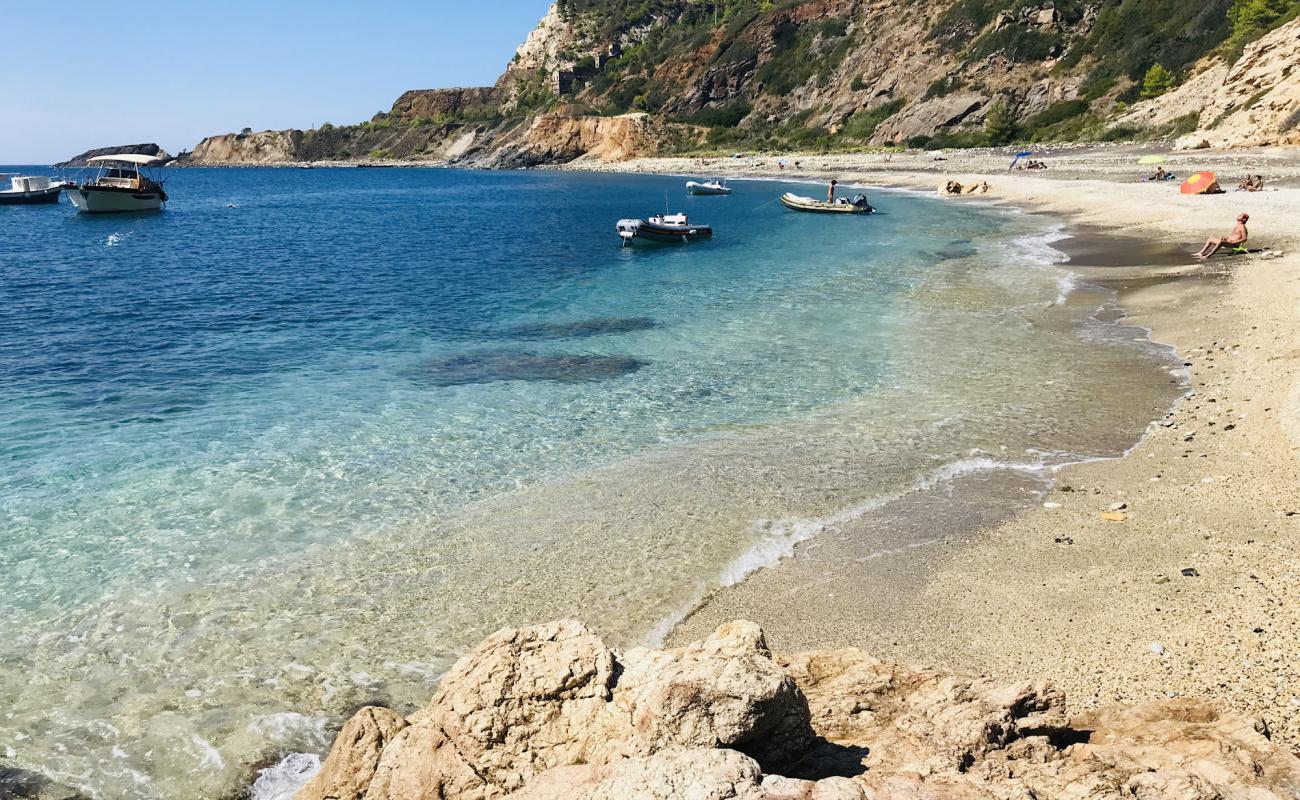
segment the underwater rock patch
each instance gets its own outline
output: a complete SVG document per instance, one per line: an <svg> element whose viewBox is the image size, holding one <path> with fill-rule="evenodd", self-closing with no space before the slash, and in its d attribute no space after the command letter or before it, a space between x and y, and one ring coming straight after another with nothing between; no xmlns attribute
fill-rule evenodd
<svg viewBox="0 0 1300 800"><path fill-rule="evenodd" d="M420 382L439 387L503 381L547 381L565 383L581 383L608 380L632 374L650 363L627 355L545 354L492 351L436 359L426 362L421 369Z"/></svg>
<svg viewBox="0 0 1300 800"><path fill-rule="evenodd" d="M517 325L506 330L506 334L511 337L528 339L543 338L579 338L632 332L651 329L660 326L656 320L646 317L609 317L583 320L571 322L549 322Z"/></svg>

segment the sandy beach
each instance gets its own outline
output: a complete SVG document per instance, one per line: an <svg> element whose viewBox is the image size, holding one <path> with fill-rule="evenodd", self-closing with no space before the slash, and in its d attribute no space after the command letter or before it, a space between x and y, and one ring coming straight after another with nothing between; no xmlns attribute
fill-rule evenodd
<svg viewBox="0 0 1300 800"><path fill-rule="evenodd" d="M1001 486L1028 498L1022 505L955 528L949 508L963 503L961 483L946 502L935 502L929 532L890 530L891 518L867 515L801 544L794 557L716 594L673 632L672 641L696 639L722 621L742 617L758 621L779 649L853 644L885 658L910 660L990 673L1001 678L1049 677L1064 689L1074 709L1178 695L1209 697L1265 721L1276 739L1300 747L1300 590L1300 329L1300 236L1294 223L1300 213L1300 154L1287 150L1170 154L1167 168L1176 173L1215 168L1228 189L1248 171L1271 179L1269 192L1183 197L1174 183L1146 184L1132 147L1061 154L1044 174L998 170L1002 155L990 153L883 155L787 156L784 171L775 157L708 161L707 174L782 176L928 189L947 179L989 181L990 194L951 202L995 202L1061 218L1074 238L1062 244L1080 281L1113 288L1130 320L1177 349L1187 364L1188 391L1172 412L1153 408L1148 434L1123 458L1063 467L1051 491L1039 497L1030 486ZM1268 250L1249 256L1221 256L1201 265L1186 256L1211 235L1225 235L1241 210L1250 213L1251 244ZM692 159L655 159L609 166L620 171L699 173L702 163ZM1112 391L1107 375L1096 375L1097 392ZM872 552L860 552L863 539L876 543Z"/></svg>

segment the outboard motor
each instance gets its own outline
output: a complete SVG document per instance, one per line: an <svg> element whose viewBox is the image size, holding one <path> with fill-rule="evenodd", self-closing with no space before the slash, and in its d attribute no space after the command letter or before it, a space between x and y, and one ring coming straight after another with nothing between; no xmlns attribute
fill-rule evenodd
<svg viewBox="0 0 1300 800"><path fill-rule="evenodd" d="M865 194L860 193L852 199L852 205L859 208L865 208L874 211L874 208L869 203Z"/></svg>

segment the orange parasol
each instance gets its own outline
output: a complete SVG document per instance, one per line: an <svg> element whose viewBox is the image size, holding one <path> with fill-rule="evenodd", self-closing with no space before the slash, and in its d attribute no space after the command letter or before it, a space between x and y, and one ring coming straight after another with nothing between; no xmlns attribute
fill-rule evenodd
<svg viewBox="0 0 1300 800"><path fill-rule="evenodd" d="M1180 193L1187 195L1194 195L1206 193L1218 188L1217 179L1215 172L1198 172L1189 177L1180 187Z"/></svg>

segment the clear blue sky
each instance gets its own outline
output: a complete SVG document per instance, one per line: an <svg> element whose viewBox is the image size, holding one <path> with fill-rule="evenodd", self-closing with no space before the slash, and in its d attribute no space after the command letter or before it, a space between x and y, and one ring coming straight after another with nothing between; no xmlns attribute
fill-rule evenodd
<svg viewBox="0 0 1300 800"><path fill-rule="evenodd" d="M257 130L359 122L384 109L405 89L492 84L548 6L550 0L228 0L218 3L181 0L152 4L119 4L88 0L10 0L0 11L0 28L5 31L0 74L0 164L46 164L94 147L156 141L171 153L191 148L205 136L250 127Z"/></svg>

